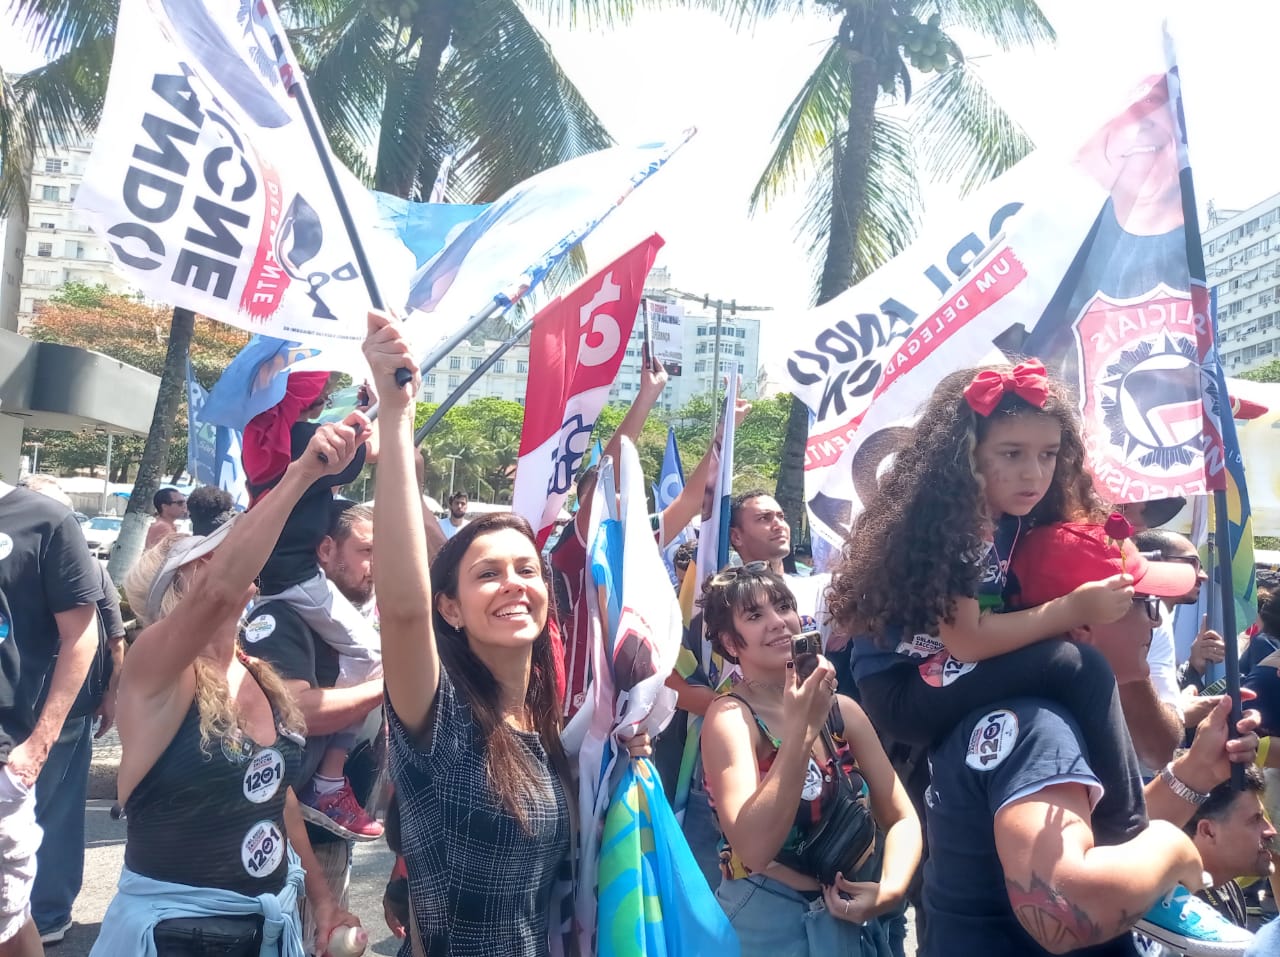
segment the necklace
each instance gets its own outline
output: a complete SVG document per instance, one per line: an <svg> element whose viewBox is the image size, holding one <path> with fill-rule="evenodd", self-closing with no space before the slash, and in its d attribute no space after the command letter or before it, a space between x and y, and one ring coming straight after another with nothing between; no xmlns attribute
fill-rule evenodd
<svg viewBox="0 0 1280 957"><path fill-rule="evenodd" d="M771 692L780 695L785 691L785 683L772 683L756 681L743 675L741 677L741 683L754 690Z"/></svg>

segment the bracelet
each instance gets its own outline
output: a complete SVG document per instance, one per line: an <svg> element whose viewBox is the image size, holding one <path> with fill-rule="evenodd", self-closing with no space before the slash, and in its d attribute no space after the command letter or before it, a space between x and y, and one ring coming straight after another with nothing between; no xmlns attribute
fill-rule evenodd
<svg viewBox="0 0 1280 957"><path fill-rule="evenodd" d="M1172 761L1159 771L1160 778L1176 796L1196 807L1202 806L1209 800L1210 794L1195 791L1175 776Z"/></svg>

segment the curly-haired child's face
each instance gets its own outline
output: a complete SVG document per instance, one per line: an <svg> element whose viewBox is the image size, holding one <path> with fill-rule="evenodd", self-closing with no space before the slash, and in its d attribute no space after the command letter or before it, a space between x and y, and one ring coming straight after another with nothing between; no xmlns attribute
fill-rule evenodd
<svg viewBox="0 0 1280 957"><path fill-rule="evenodd" d="M993 518L1008 515L1025 516L1045 496L1053 480L1061 439L1061 426L1055 418L1037 413L1001 417L991 423L986 435L976 448L975 455L978 472L984 480L987 504Z"/></svg>

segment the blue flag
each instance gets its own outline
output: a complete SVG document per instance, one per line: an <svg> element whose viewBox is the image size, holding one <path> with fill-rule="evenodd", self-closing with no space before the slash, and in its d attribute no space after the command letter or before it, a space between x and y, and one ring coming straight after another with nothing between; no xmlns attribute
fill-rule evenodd
<svg viewBox="0 0 1280 957"><path fill-rule="evenodd" d="M674 429L669 427L667 443L658 483L653 488L656 513L660 514L678 498L685 486L683 470L676 441ZM677 582L674 560L676 549L689 540L688 529L684 528L672 535L668 529L669 542L662 550L662 555L673 585Z"/></svg>
<svg viewBox="0 0 1280 957"><path fill-rule="evenodd" d="M681 955L709 955L735 957L741 952L737 935L704 878L667 801L656 770L647 758L630 761L609 805L604 826L599 873L599 908L598 957L677 957Z"/></svg>
<svg viewBox="0 0 1280 957"><path fill-rule="evenodd" d="M204 419L203 413L207 405L208 393L195 378L189 359L186 374L188 402L188 446L187 471L196 484L215 485L228 492L239 509L247 507L249 498L241 461L241 432L226 427L212 425Z"/></svg>
<svg viewBox="0 0 1280 957"><path fill-rule="evenodd" d="M298 343L256 334L228 366L210 392L200 418L208 424L241 430L256 416L280 403L285 395L288 372L300 361L317 355L319 350L302 346Z"/></svg>

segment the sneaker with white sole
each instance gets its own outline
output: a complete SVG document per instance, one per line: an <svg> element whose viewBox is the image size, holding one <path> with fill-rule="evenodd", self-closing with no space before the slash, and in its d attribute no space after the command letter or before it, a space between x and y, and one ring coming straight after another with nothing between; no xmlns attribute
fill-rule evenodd
<svg viewBox="0 0 1280 957"><path fill-rule="evenodd" d="M1136 925L1134 929L1188 957L1241 957L1253 940L1253 934L1231 923L1209 904L1180 884L1154 905Z"/></svg>
<svg viewBox="0 0 1280 957"><path fill-rule="evenodd" d="M342 838L359 842L373 841L382 836L384 829L380 823L368 815L355 797L348 780L344 778L341 787L334 791L320 794L313 783L307 787L299 797L299 806L304 819Z"/></svg>
<svg viewBox="0 0 1280 957"><path fill-rule="evenodd" d="M72 920L68 919L66 922L47 931L40 931L40 939L42 944L54 944L61 943L65 938L66 934L73 924Z"/></svg>

